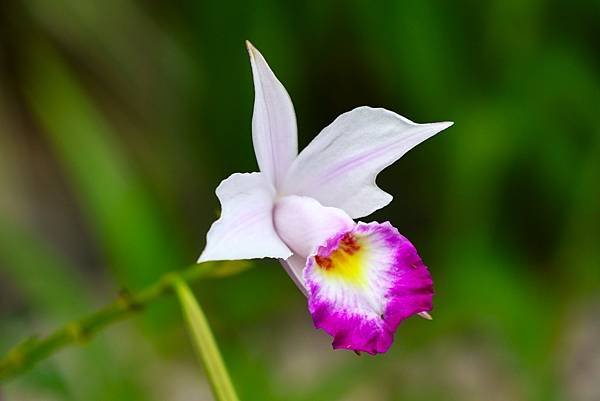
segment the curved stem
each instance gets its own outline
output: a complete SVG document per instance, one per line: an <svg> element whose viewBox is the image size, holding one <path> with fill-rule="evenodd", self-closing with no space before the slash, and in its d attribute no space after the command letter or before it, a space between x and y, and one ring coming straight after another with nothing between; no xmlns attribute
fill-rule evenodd
<svg viewBox="0 0 600 401"><path fill-rule="evenodd" d="M107 326L129 317L142 310L145 306L158 299L173 292L173 284L175 280L181 280L189 283L205 277L221 277L237 273L244 270L251 265L245 262L234 261L230 262L211 262L195 265L177 273L168 273L163 276L155 283L137 292L131 292L123 291L116 300L104 307L84 317L69 323L43 338L31 337L26 339L8 351L6 355L0 359L0 383L5 381L31 368L40 361L45 359L69 345L81 344L88 340Z"/></svg>

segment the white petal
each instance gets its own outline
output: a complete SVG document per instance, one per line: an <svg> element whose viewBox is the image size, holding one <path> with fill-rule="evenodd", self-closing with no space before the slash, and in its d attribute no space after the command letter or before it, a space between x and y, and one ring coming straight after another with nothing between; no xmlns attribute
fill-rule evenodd
<svg viewBox="0 0 600 401"><path fill-rule="evenodd" d="M297 155L297 131L295 114L292 102L284 87L276 77L261 54L250 42L246 42L250 56L254 81L255 93L254 111L252 122L252 133L254 149L259 167L275 188L279 187L291 164Z"/></svg>
<svg viewBox="0 0 600 401"><path fill-rule="evenodd" d="M388 110L360 107L341 115L318 135L300 154L290 168L281 192L285 194L305 195L316 199L325 206L337 207L344 210L353 218L363 217L385 206L392 200L392 196L378 188L375 182L378 173L397 160L412 148L437 133L450 126L451 122L424 124L417 124Z"/></svg>
<svg viewBox="0 0 600 401"><path fill-rule="evenodd" d="M232 260L270 257L275 258L288 258L292 253L279 237L275 231L272 218L274 189L266 180L262 173L236 173L221 182L215 191L222 207L221 217L212 225L207 235L207 243L198 263L213 260Z"/></svg>
<svg viewBox="0 0 600 401"><path fill-rule="evenodd" d="M281 198L276 202L273 214L275 227L280 237L295 254L305 259L312 253L317 246L341 230L350 229L354 226L354 222L343 210L335 208L322 206L319 202L312 198L291 195Z"/></svg>

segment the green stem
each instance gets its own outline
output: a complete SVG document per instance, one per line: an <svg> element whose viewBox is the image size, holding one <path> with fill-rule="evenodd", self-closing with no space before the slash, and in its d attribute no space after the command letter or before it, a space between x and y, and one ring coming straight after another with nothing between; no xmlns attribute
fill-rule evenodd
<svg viewBox="0 0 600 401"><path fill-rule="evenodd" d="M4 357L0 359L0 384L33 367L38 362L47 358L67 346L84 343L107 326L129 317L140 311L149 304L158 299L173 292L173 282L192 282L207 277L221 277L237 273L249 267L249 263L241 262L209 262L192 266L178 273L168 273L153 284L137 292L129 292L123 291L116 300L104 307L82 318L69 323L44 338L30 337L8 351Z"/></svg>
<svg viewBox="0 0 600 401"><path fill-rule="evenodd" d="M200 306L185 281L177 279L172 282L176 293L180 301L190 332L197 354L203 365L214 394L217 401L238 401L238 398L226 368L207 320Z"/></svg>

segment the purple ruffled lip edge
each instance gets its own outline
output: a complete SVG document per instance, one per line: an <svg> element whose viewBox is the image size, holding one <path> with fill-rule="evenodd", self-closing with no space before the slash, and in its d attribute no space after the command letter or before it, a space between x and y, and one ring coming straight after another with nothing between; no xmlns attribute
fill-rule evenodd
<svg viewBox="0 0 600 401"><path fill-rule="evenodd" d="M375 222L367 223L359 222L352 230L344 230L331 237L308 258L303 277L309 293L309 311L312 315L315 328L322 329L335 338L332 344L333 349L346 349L368 353L373 355L386 352L393 342L395 331L402 321L415 314L432 311L433 307L432 300L434 293L432 280L428 270L410 241L400 234L388 221L381 223ZM369 319L344 310L333 310L331 303L313 296L319 292L319 284L307 278L307 272L313 267L315 256L328 257L338 246L343 237L349 233L368 234L379 234L395 251L390 268L394 276L393 281L384 296L386 304L384 312L379 319Z"/></svg>

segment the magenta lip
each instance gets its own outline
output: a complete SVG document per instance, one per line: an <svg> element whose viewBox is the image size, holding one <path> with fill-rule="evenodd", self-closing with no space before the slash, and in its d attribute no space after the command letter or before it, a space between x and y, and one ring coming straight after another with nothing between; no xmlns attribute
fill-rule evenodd
<svg viewBox="0 0 600 401"><path fill-rule="evenodd" d="M315 253L308 258L303 277L309 292L308 305L315 327L324 330L333 337L333 349L346 349L374 354L386 352L392 344L395 331L402 321L415 314L432 310L433 284L429 271L422 261L412 243L398 232L389 222L379 223L365 223L359 222L351 231L345 230L336 234L319 247ZM328 257L338 248L343 237L349 232L358 237L365 237L367 241L372 241L390 250L384 260L378 261L378 267L385 273L386 281L382 286L380 282L367 286L381 288L377 298L382 307L383 313L367 313L363 310L353 310L351 305L344 304L343 299L329 299L326 286L333 284L321 281L312 274L315 267L315 256ZM360 294L346 294L347 297L360 296ZM344 291L352 291L345 288Z"/></svg>

